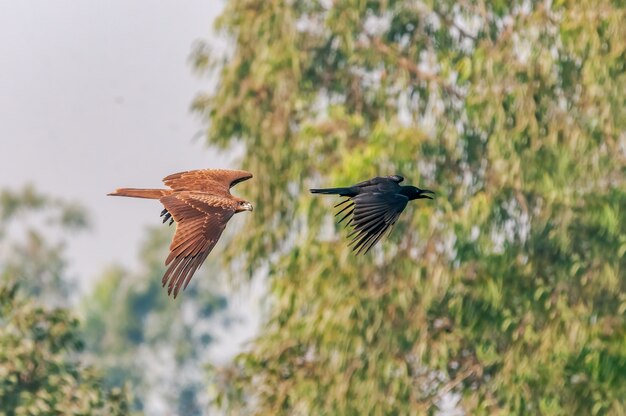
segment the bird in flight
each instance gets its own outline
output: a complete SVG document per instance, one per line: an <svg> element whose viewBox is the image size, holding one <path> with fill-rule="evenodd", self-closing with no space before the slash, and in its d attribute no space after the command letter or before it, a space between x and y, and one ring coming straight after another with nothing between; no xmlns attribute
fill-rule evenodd
<svg viewBox="0 0 626 416"><path fill-rule="evenodd" d="M205 260L217 242L231 217L235 214L244 211L252 211L253 207L251 203L230 194L230 188L241 182L252 178L252 173L241 170L206 169L176 173L166 177L162 180L170 189L149 189L121 188L107 195L154 199L158 199L165 208L161 213L164 223L169 220L171 224L176 221L176 230L170 246L170 252L164 263L168 267L162 279L162 286L168 285L168 296L172 293L175 299L181 287L186 288L194 273Z"/></svg>
<svg viewBox="0 0 626 416"><path fill-rule="evenodd" d="M348 246L353 245L352 249L358 254L362 252L367 253L381 238L385 231L391 227L397 220L409 201L417 199L434 199L429 194L435 194L431 191L413 186L404 186L398 185L405 179L399 175L394 175L383 177L376 177L349 187L317 189L309 189L313 193L338 195L347 198L334 206L336 208L346 204L335 216L348 212L339 220L339 224L352 215L346 226L352 225L352 230L348 237L354 237Z"/></svg>

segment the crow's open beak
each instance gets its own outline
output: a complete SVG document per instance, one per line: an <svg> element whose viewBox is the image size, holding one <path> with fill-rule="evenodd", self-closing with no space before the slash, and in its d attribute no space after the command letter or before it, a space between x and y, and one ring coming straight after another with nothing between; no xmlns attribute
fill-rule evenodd
<svg viewBox="0 0 626 416"><path fill-rule="evenodd" d="M421 190L421 194L435 194L435 192L430 190ZM422 197L429 199L433 199L433 197L431 196L425 195Z"/></svg>

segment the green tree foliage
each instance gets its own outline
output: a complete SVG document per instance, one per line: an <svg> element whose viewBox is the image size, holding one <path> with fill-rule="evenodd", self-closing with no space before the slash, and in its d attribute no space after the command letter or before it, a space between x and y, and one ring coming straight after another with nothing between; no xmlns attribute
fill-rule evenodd
<svg viewBox="0 0 626 416"><path fill-rule="evenodd" d="M79 337L78 322L66 308L48 309L21 295L16 283L3 278L0 284L0 415L129 415L127 402L128 398L125 390L121 388L107 390L102 388L102 376L94 368L82 366L74 357L82 348L82 342Z"/></svg>
<svg viewBox="0 0 626 416"><path fill-rule="evenodd" d="M202 363L207 360L205 353L212 340L212 320L217 312L225 309L226 301L211 287L215 283L208 277L217 271L209 260L197 274L187 289L175 300L167 296L167 292L161 286L161 279L165 270L164 263L173 229L163 226L150 229L140 251L141 266L138 271L131 271L118 267L113 267L103 273L91 294L84 299L82 307L84 318L84 335L91 360L106 370L106 385L117 386L130 382L135 400L133 409L150 411L149 396L158 397L159 406L172 414L201 415L206 405L206 392L203 388L203 376Z"/></svg>
<svg viewBox="0 0 626 416"><path fill-rule="evenodd" d="M434 412L446 396L470 414L625 414L626 380L626 180L626 9L623 2L606 0L504 1L334 1L235 0L228 3L217 25L233 39L234 51L223 59L198 50L197 67L217 71L220 82L215 92L198 98L194 107L209 121L209 142L221 147L244 143L243 167L256 174L245 195L257 205L247 227L232 244L231 258L244 261L251 271L266 266L271 284L272 306L266 326L250 351L222 373L218 401L234 412L261 414L409 414ZM346 248L345 231L331 225L331 200L308 195L308 187L350 184L376 175L402 173L408 181L438 191L437 201L411 204L385 243L366 256L356 257Z"/></svg>
<svg viewBox="0 0 626 416"><path fill-rule="evenodd" d="M5 191L0 192L0 245L4 248L0 260L0 415L128 415L128 396L124 388L110 390L102 388L102 377L95 368L82 365L78 359L83 344L78 332L78 322L67 308L50 308L43 304L58 302L64 291L58 287L64 282L62 274L65 264L61 241L50 246L44 238L42 229L26 224L26 218L38 212L64 231L81 228L85 225L85 216L81 209L42 195L30 187L19 192ZM13 226L26 230L26 243L13 240Z"/></svg>

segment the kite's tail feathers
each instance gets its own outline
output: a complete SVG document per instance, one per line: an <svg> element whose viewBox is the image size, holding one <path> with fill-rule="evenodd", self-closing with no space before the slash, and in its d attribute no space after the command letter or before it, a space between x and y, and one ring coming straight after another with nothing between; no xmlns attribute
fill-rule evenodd
<svg viewBox="0 0 626 416"><path fill-rule="evenodd" d="M314 189L310 189L311 194L312 193L327 194L337 194L343 196L354 196L357 194L356 193L352 188L348 187L344 187L342 188L330 188Z"/></svg>
<svg viewBox="0 0 626 416"><path fill-rule="evenodd" d="M114 196L120 196L140 198L153 199L159 199L171 193L171 190L163 189L147 189L125 188L120 188L113 192L107 195Z"/></svg>

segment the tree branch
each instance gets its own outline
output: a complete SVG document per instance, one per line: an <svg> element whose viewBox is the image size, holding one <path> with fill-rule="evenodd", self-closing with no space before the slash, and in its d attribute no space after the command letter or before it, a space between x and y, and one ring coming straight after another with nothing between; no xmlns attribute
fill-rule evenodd
<svg viewBox="0 0 626 416"><path fill-rule="evenodd" d="M460 99L464 98L462 93L453 85L448 84L440 77L436 74L423 71L419 68L417 64L399 52L376 37L368 36L372 44L376 50L384 55L394 58L398 63L398 65L412 74L420 80L430 83L435 83L444 91Z"/></svg>

